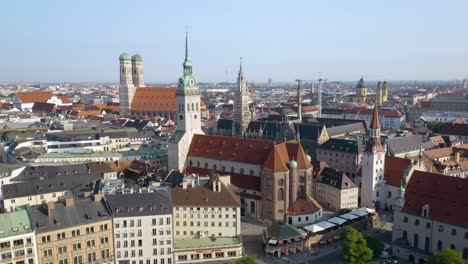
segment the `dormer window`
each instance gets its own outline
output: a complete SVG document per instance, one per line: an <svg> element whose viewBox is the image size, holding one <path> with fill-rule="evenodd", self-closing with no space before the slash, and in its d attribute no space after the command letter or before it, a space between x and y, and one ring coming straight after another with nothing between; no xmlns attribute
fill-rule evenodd
<svg viewBox="0 0 468 264"><path fill-rule="evenodd" d="M422 216L425 217L429 217L430 209L429 210L429 205L425 204L424 206L423 204L422 211Z"/></svg>

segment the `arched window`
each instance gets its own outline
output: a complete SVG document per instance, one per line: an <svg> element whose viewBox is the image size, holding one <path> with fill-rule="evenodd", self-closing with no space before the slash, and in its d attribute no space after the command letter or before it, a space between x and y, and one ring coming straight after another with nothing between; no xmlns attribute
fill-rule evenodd
<svg viewBox="0 0 468 264"><path fill-rule="evenodd" d="M392 196L392 194L390 190L388 193L388 198L391 198Z"/></svg>
<svg viewBox="0 0 468 264"><path fill-rule="evenodd" d="M425 240L425 250L428 251L430 250L430 241L429 237L426 237Z"/></svg>
<svg viewBox="0 0 468 264"><path fill-rule="evenodd" d="M278 191L277 199L280 201L284 200L284 190L283 188L279 188Z"/></svg>
<svg viewBox="0 0 468 264"><path fill-rule="evenodd" d="M450 247L452 250L456 250L456 248L454 244L451 244Z"/></svg>
<svg viewBox="0 0 468 264"><path fill-rule="evenodd" d="M420 224L419 220L416 219L414 223L416 226L419 226L419 222Z"/></svg>
<svg viewBox="0 0 468 264"><path fill-rule="evenodd" d="M197 165L195 166L200 167L200 163L201 162L197 161Z"/></svg>
<svg viewBox="0 0 468 264"><path fill-rule="evenodd" d="M217 165L215 164L213 164L213 170L216 170L217 169Z"/></svg>
<svg viewBox="0 0 468 264"><path fill-rule="evenodd" d="M242 167L240 170L240 174L244 175L242 174L244 174L244 169Z"/></svg>
<svg viewBox="0 0 468 264"><path fill-rule="evenodd" d="M249 173L250 176L253 176L254 175L254 171L252 170L250 170Z"/></svg>
<svg viewBox="0 0 468 264"><path fill-rule="evenodd" d="M187 111L190 111L190 105L191 104L187 103Z"/></svg>
<svg viewBox="0 0 468 264"><path fill-rule="evenodd" d="M194 105L194 103L192 103L192 111L194 111L195 110Z"/></svg>
<svg viewBox="0 0 468 264"><path fill-rule="evenodd" d="M192 166L193 165L193 161L191 160L189 160L189 165Z"/></svg>
<svg viewBox="0 0 468 264"><path fill-rule="evenodd" d="M408 221L408 217L405 216L403 220L404 223L407 223Z"/></svg>
<svg viewBox="0 0 468 264"><path fill-rule="evenodd" d="M456 230L454 229L451 230L451 235L454 236L456 236Z"/></svg>
<svg viewBox="0 0 468 264"><path fill-rule="evenodd" d="M223 172L226 171L226 168L223 164L222 169Z"/></svg>
<svg viewBox="0 0 468 264"><path fill-rule="evenodd" d="M198 112L199 108L198 103L196 103L196 109Z"/></svg>
<svg viewBox="0 0 468 264"><path fill-rule="evenodd" d="M418 234L414 234L413 243L413 247L418 248L419 242L419 238Z"/></svg>
<svg viewBox="0 0 468 264"><path fill-rule="evenodd" d="M231 173L234 173L235 172L235 168L233 167L230 168Z"/></svg>
<svg viewBox="0 0 468 264"><path fill-rule="evenodd" d="M403 232L403 239L407 239L407 232L405 229Z"/></svg>
<svg viewBox="0 0 468 264"><path fill-rule="evenodd" d="M204 165L205 169L208 169L208 163L206 161Z"/></svg>
<svg viewBox="0 0 468 264"><path fill-rule="evenodd" d="M438 251L442 251L443 245L442 246L442 241L440 240L438 240L437 245L437 249Z"/></svg>

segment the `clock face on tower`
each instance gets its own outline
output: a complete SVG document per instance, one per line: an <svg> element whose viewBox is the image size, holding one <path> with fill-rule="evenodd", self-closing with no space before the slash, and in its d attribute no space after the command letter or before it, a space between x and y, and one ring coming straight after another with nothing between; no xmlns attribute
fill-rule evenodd
<svg viewBox="0 0 468 264"><path fill-rule="evenodd" d="M195 84L195 80L194 79L190 79L189 82L190 86L194 86Z"/></svg>

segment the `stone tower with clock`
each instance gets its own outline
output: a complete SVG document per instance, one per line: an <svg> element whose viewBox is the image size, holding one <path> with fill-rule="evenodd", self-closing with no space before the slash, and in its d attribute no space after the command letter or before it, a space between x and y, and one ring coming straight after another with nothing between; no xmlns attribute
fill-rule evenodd
<svg viewBox="0 0 468 264"><path fill-rule="evenodd" d="M366 144L362 159L361 192L361 206L371 208L375 208L380 206L380 200L382 200L384 187L384 176L385 156L386 150L385 146L381 144L380 137L380 121L377 106L375 104L372 120L368 132L368 140Z"/></svg>
<svg viewBox="0 0 468 264"><path fill-rule="evenodd" d="M177 120L177 130L172 136L169 141L169 159L168 161L169 169L174 169L182 172L186 165L186 160L191 141L194 134L204 134L201 128L200 113L200 93L197 80L192 73L192 62L189 57L188 46L188 34L186 34L185 53L185 59L183 65L183 76L178 81L178 86L176 94Z"/></svg>

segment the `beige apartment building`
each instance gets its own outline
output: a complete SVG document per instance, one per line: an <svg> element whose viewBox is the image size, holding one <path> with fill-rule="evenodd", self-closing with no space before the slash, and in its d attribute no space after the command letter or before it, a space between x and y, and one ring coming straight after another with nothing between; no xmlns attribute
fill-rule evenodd
<svg viewBox="0 0 468 264"><path fill-rule="evenodd" d="M38 263L47 264L69 264L92 263L114 263L113 237L112 228L112 219L105 206L100 193L90 198L76 200L72 197L62 198L55 202L50 202L44 205L34 206L30 208L31 220L35 227L38 258Z"/></svg>
<svg viewBox="0 0 468 264"><path fill-rule="evenodd" d="M313 189L315 198L323 207L333 211L338 211L342 209L353 209L358 207L358 197L359 189L356 185L344 172L329 168L325 168L317 178Z"/></svg>
<svg viewBox="0 0 468 264"><path fill-rule="evenodd" d="M317 147L316 152L316 160L326 162L330 167L335 168L346 173L348 176L352 176L357 173L357 171L360 166L362 159L362 152L361 147L359 142L355 140L345 139L332 138Z"/></svg>
<svg viewBox="0 0 468 264"><path fill-rule="evenodd" d="M238 195L233 192L230 180L226 181L220 178L230 177L228 176L215 176L211 179L205 178L199 178L193 179L190 183L184 182L182 188L178 187L172 191L174 222L174 258L176 263L216 262L233 260L242 256L242 249L240 211L240 201Z"/></svg>

